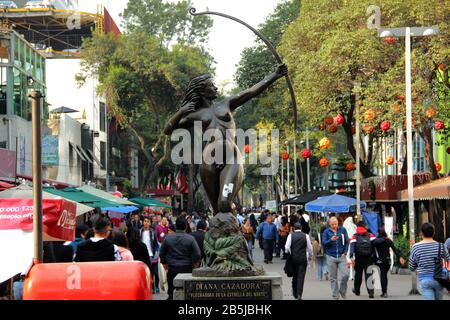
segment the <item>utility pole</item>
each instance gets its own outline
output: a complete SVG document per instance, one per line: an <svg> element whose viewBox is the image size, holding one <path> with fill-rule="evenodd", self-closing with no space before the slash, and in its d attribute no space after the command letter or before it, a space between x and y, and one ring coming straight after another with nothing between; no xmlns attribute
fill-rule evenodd
<svg viewBox="0 0 450 320"><path fill-rule="evenodd" d="M42 208L43 210L42 201L42 152L41 129L41 95L40 91L33 90L30 96L32 100L32 140L33 144L32 148L33 186L33 224L34 246L34 264L43 263L43 240L42 229L43 215Z"/></svg>
<svg viewBox="0 0 450 320"><path fill-rule="evenodd" d="M387 37L405 37L405 84L406 90L405 94L406 98L406 119L407 141L407 174L408 196L409 228L410 247L412 247L415 242L415 213L414 206L413 183L413 151L412 126L412 92L411 69L411 36L420 37L438 35L439 33L439 29L436 25L431 27L413 27L391 28L382 28L378 29L378 36L382 38ZM414 272L412 275L412 288L409 294L418 294L417 285L417 279Z"/></svg>

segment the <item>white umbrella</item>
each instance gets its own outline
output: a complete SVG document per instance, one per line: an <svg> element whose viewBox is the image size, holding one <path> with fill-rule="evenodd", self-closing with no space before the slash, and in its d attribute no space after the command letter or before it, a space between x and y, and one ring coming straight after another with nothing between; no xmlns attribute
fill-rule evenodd
<svg viewBox="0 0 450 320"><path fill-rule="evenodd" d="M4 191L0 192L0 198L3 199L11 198L24 199L29 199L33 198L33 193L32 188L26 185L20 185L20 186L13 188L8 189ZM68 201L76 204L76 215L77 217L91 211L95 209L85 205L81 203L77 203L69 199L63 198ZM62 197L57 196L47 192L43 191L42 194L43 199L61 199Z"/></svg>

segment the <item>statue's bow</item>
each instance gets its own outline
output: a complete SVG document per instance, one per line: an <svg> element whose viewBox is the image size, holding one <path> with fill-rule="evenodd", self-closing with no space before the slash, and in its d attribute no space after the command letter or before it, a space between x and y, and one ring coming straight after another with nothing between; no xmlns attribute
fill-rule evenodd
<svg viewBox="0 0 450 320"><path fill-rule="evenodd" d="M249 29L258 37L265 43L276 59L279 64L283 64L282 58L278 53L274 47L266 37L257 30L243 21L239 19L229 15L217 12L208 11L196 13L196 8L192 7L189 9L189 13L194 16L211 14L212 15L216 15L233 20L245 26ZM292 82L288 73L285 77L289 89L291 98L293 111L294 115L294 126L296 132L297 130L297 106L296 101L295 94Z"/></svg>

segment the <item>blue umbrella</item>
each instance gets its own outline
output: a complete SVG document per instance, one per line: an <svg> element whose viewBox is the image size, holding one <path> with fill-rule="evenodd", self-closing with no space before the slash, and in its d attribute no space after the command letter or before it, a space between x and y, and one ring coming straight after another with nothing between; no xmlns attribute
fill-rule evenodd
<svg viewBox="0 0 450 320"><path fill-rule="evenodd" d="M134 211L139 210L139 208L134 206L123 206L121 207L102 207L101 210L103 211L107 211L123 213L125 214Z"/></svg>
<svg viewBox="0 0 450 320"><path fill-rule="evenodd" d="M325 212L340 213L355 212L357 207L356 206L356 199L335 194L329 196L321 197L313 201L306 203L305 210L309 212ZM361 201L361 209L363 209L367 206L365 202Z"/></svg>

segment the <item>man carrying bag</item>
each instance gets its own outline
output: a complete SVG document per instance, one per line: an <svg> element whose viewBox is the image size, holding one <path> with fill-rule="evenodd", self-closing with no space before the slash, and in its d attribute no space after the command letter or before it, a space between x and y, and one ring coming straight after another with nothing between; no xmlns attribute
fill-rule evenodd
<svg viewBox="0 0 450 320"><path fill-rule="evenodd" d="M295 299L302 300L302 298L304 283L308 261L311 260L313 253L312 245L309 236L301 231L301 223L298 222L294 224L294 232L289 235L286 242L285 249L289 255L287 261L291 260L291 262L286 264L288 271L292 273L292 281L293 295Z"/></svg>

